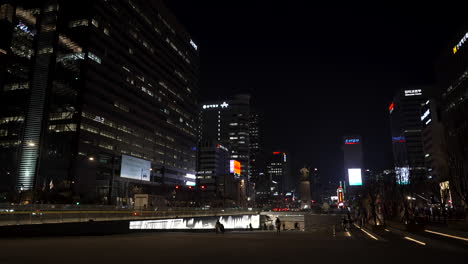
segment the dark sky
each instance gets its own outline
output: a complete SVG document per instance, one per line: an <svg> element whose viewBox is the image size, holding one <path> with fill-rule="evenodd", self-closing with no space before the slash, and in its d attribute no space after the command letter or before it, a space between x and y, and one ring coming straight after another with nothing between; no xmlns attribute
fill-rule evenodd
<svg viewBox="0 0 468 264"><path fill-rule="evenodd" d="M288 1L236 0L210 1L166 0L167 4L186 28L199 46L201 62L201 100L225 98L237 93L247 92L253 96L253 104L263 115L262 131L265 151L280 149L289 151L295 172L301 166L305 165L319 168L323 176L333 179L343 176L343 158L341 148L341 137L348 134L361 134L364 141L365 161L368 167L378 169L391 167L392 159L387 108L397 90L407 85L428 84L434 83L433 62L439 53L453 44L454 34L459 30L468 11L467 1L421 1L419 6L389 1Z"/></svg>

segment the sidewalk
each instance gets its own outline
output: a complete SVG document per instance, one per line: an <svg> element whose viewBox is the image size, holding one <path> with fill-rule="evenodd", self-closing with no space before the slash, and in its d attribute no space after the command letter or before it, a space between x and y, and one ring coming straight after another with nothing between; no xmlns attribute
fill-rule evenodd
<svg viewBox="0 0 468 264"><path fill-rule="evenodd" d="M462 223L458 226L454 224L449 223L448 225L434 223L430 223L425 225L421 225L421 231L428 230L430 230L451 235L463 237L468 239L468 231L466 231L464 223ZM386 223L388 226L399 229L405 231L410 231L412 230L408 230L408 226L400 222L388 220L387 219Z"/></svg>

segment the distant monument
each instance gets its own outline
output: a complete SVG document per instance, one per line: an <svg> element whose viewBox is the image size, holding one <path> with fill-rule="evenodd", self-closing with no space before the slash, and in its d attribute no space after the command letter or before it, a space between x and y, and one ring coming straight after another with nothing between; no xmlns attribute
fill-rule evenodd
<svg viewBox="0 0 468 264"><path fill-rule="evenodd" d="M301 169L300 170L300 174L301 172L299 191L301 202L301 209L310 209L311 207L311 197L310 186L309 169L305 167Z"/></svg>

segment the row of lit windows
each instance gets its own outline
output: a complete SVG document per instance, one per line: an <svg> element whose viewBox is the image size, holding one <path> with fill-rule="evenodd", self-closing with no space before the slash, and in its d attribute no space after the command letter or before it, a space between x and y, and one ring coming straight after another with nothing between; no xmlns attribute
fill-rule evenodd
<svg viewBox="0 0 468 264"><path fill-rule="evenodd" d="M20 83L12 83L4 85L4 91L16 90L29 89L29 82L22 82Z"/></svg>
<svg viewBox="0 0 468 264"><path fill-rule="evenodd" d="M18 140L14 140L12 141L0 141L0 147L8 148L13 147L19 146L18 145L22 142Z"/></svg>
<svg viewBox="0 0 468 264"><path fill-rule="evenodd" d="M124 137L117 136L111 132L103 130L100 131L99 129L93 126L86 124L82 124L81 127L82 129L92 133L97 134L129 144L129 140ZM90 114L86 112L83 112L83 116L94 121L107 125L115 129L115 124L106 119L102 120L100 117L98 120ZM161 141L149 140L149 137L145 136L145 139L149 141L157 144L171 150L178 152L182 154L187 155L188 153L180 150L168 144L164 145ZM117 128L119 130L133 135L137 137L141 136L127 127L122 125L118 125ZM175 138L166 135L166 139L171 142L175 142ZM162 136L161 132L155 134ZM164 154L162 151L160 154ZM191 156L194 157L194 155Z"/></svg>
<svg viewBox="0 0 468 264"><path fill-rule="evenodd" d="M13 116L9 117L5 117L0 119L0 124L6 124L12 122L22 122L24 121L24 117L22 116Z"/></svg>
<svg viewBox="0 0 468 264"><path fill-rule="evenodd" d="M73 115L73 112L59 112L55 113L50 113L49 116L49 120L61 120L72 119Z"/></svg>
<svg viewBox="0 0 468 264"><path fill-rule="evenodd" d="M49 130L53 132L59 133L64 132L72 132L76 131L76 124L71 123L69 124L61 124L49 125Z"/></svg>

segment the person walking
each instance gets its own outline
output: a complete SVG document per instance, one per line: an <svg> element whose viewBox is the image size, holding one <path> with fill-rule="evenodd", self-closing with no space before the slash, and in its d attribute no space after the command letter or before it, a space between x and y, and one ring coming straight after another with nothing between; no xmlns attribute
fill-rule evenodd
<svg viewBox="0 0 468 264"><path fill-rule="evenodd" d="M281 226L281 222L279 218L280 217L277 217L276 222L275 221L277 232L275 232L279 235L280 234Z"/></svg>
<svg viewBox="0 0 468 264"><path fill-rule="evenodd" d="M215 231L217 235L221 230L221 224L219 220L219 218L216 222L215 227Z"/></svg>

